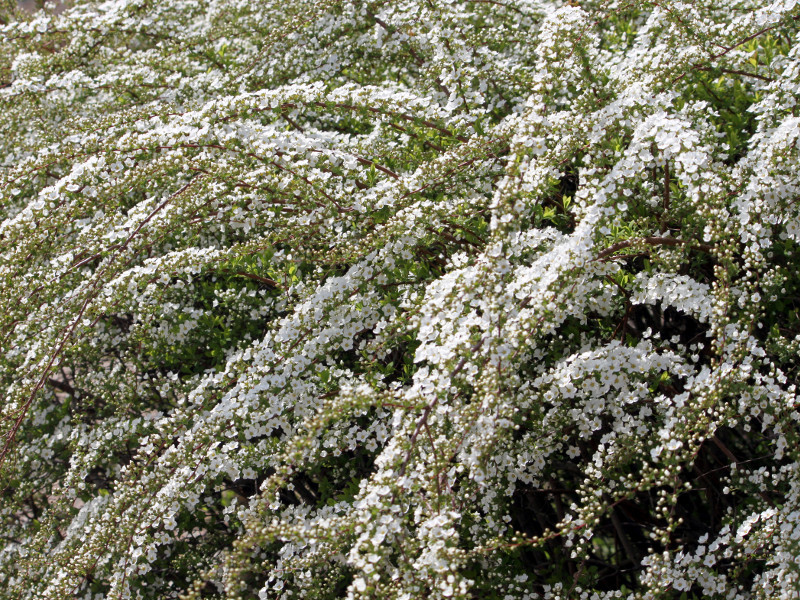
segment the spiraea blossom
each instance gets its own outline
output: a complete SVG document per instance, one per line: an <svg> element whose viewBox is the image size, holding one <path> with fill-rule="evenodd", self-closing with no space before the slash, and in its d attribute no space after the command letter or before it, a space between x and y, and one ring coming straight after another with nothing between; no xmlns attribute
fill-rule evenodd
<svg viewBox="0 0 800 600"><path fill-rule="evenodd" d="M79 0L26 12L9 0L0 15L0 599L423 599L800 598L800 560L800 253L800 4L795 0L618 1L614 0L355 0Z"/></svg>

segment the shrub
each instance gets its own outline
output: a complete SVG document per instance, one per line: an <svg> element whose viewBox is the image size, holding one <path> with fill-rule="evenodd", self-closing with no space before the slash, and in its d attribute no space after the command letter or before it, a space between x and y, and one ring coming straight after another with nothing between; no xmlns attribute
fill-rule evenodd
<svg viewBox="0 0 800 600"><path fill-rule="evenodd" d="M795 1L600 2L457 1L89 0L24 14L7 2L0 19L0 219L0 379L2 385L0 598L496 598L797 598L800 593L800 468L797 389L800 344L799 9Z"/></svg>

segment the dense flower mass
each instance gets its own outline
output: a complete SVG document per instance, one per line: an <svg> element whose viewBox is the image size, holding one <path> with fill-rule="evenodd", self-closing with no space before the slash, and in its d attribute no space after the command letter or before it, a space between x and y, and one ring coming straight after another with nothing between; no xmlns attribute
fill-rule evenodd
<svg viewBox="0 0 800 600"><path fill-rule="evenodd" d="M0 17L0 599L421 599L800 598L800 252L800 4L795 0L472 0L105 0L79 0L26 13L7 1Z"/></svg>

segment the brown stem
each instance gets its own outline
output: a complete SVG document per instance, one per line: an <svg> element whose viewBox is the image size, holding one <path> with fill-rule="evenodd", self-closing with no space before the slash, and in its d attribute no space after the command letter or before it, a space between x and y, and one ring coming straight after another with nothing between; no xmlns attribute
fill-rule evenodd
<svg viewBox="0 0 800 600"><path fill-rule="evenodd" d="M701 67L697 66L696 70L709 72L718 71L723 73L755 78L767 82L773 82L774 79L766 76L741 70L716 67Z"/></svg>
<svg viewBox="0 0 800 600"><path fill-rule="evenodd" d="M647 236L649 237L635 238L621 241L605 249L598 254L596 260L601 260L613 254L619 250L639 244L654 246L658 246L662 245L671 246L689 245L705 252L711 252L713 248L706 244L698 244L690 241L669 237L665 237Z"/></svg>
<svg viewBox="0 0 800 600"><path fill-rule="evenodd" d="M639 557L635 547L633 545L628 537L625 533L623 525L616 511L616 507L611 509L610 517L614 528L626 554L629 560L635 565L639 563Z"/></svg>

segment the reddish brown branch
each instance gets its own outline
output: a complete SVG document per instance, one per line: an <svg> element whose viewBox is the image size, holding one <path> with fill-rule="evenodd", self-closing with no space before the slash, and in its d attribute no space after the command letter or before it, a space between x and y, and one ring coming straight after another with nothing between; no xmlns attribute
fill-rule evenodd
<svg viewBox="0 0 800 600"><path fill-rule="evenodd" d="M652 246L675 246L688 245L694 248L706 252L710 252L714 249L710 245L695 243L691 241L668 237L657 237L647 236L649 237L635 238L619 242L610 246L598 254L596 260L601 260L613 254L622 249L640 244Z"/></svg>

